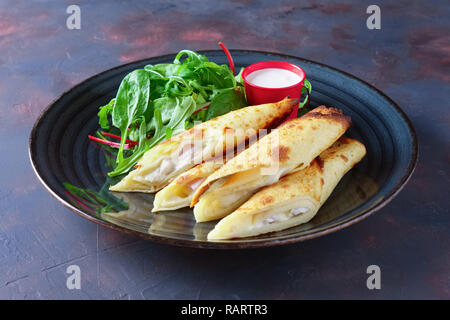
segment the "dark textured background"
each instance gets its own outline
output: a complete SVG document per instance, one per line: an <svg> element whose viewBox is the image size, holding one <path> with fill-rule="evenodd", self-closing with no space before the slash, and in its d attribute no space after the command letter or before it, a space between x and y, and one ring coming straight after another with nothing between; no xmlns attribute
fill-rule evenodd
<svg viewBox="0 0 450 320"><path fill-rule="evenodd" d="M449 1L374 1L381 7L382 30L367 30L366 23L368 1L278 1L192 1L10 1L0 2L0 298L129 299L191 298L266 299L341 298L450 298L450 204L449 195L450 131L449 94L450 72L450 5ZM283 247L238 251L195 250L156 244L131 237L98 226L70 212L50 196L39 183L29 164L27 149L29 132L40 111L62 93L86 78L117 65L139 59L189 49L216 49L220 39L230 48L272 51L294 55L322 62L356 75L384 91L403 108L415 125L420 143L419 163L411 180L394 201L371 217L349 228L321 238ZM366 287L366 267L372 264L380 265L382 274L382 290L369 291ZM66 267L72 264L80 265L82 275L81 290L69 291L66 287ZM66 6L77 3L81 8L81 30L67 30L66 25Z"/></svg>

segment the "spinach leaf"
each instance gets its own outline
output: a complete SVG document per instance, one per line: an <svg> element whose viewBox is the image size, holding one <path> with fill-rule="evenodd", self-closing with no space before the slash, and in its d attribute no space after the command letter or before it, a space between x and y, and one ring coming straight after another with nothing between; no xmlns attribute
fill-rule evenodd
<svg viewBox="0 0 450 320"><path fill-rule="evenodd" d="M207 110L205 121L209 120L216 117L227 113L233 110L236 110L246 106L247 104L244 95L239 87L237 88L233 88L225 89L215 96Z"/></svg>
<svg viewBox="0 0 450 320"><path fill-rule="evenodd" d="M137 121L137 119L143 116L148 106L150 91L150 79L148 75L148 72L142 69L131 71L122 81L115 99L115 104L112 113L112 122L114 126L120 129L121 133L121 143L117 158L117 164L123 159L123 149L128 133L128 129L131 124Z"/></svg>
<svg viewBox="0 0 450 320"><path fill-rule="evenodd" d="M132 154L126 158L121 158L120 162L118 162L116 168L111 172L107 174L111 177L114 177L122 174L130 170L139 159L146 151L150 149L149 142L147 138L147 131L145 119L143 116L138 122L139 124L139 142L138 146L134 149ZM159 121L160 119L160 115L159 110L154 112L157 116L159 113Z"/></svg>

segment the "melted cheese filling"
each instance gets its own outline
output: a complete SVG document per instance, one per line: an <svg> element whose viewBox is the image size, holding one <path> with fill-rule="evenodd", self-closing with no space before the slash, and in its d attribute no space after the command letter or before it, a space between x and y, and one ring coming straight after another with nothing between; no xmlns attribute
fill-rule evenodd
<svg viewBox="0 0 450 320"><path fill-rule="evenodd" d="M312 208L306 207L299 207L297 208L287 209L283 209L277 212L267 212L254 215L253 220L252 218L253 223L247 226L247 230L251 230L261 228L268 225L285 221L301 215L307 213Z"/></svg>
<svg viewBox="0 0 450 320"><path fill-rule="evenodd" d="M231 176L222 178L213 183L209 190L206 191L205 195L208 193L214 193L215 200L220 203L220 206L225 208L239 202L241 202L262 187L276 183L284 172L284 170L279 170L275 175L261 175L252 172L253 170L240 172ZM233 187L233 183L229 184L230 180L236 181L240 184Z"/></svg>
<svg viewBox="0 0 450 320"><path fill-rule="evenodd" d="M168 177L172 177L180 173L190 167L194 162L193 158L194 148L192 147L185 150L181 151L177 158L176 158L171 154L164 156L161 160L159 165L152 171L146 175L142 176L136 176L133 180L145 182L156 183L166 181Z"/></svg>

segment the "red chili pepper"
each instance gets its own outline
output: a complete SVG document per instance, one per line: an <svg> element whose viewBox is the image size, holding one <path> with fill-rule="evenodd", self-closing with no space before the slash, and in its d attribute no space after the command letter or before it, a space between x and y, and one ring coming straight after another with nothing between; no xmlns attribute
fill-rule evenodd
<svg viewBox="0 0 450 320"><path fill-rule="evenodd" d="M88 138L99 143L100 143L113 147L120 148L120 143L113 142L106 140L101 139L90 135L88 135ZM124 144L124 149L128 149L130 148L130 144Z"/></svg>
<svg viewBox="0 0 450 320"><path fill-rule="evenodd" d="M233 60L231 55L227 47L221 42L218 42L219 45L223 50L228 60L230 67L231 72L232 70L233 77L235 74L235 68Z"/></svg>
<svg viewBox="0 0 450 320"><path fill-rule="evenodd" d="M107 132L102 131L101 133L102 135L117 139L117 140L121 140L121 137ZM126 142L134 145L138 145L139 143L135 141L128 139L126 139Z"/></svg>

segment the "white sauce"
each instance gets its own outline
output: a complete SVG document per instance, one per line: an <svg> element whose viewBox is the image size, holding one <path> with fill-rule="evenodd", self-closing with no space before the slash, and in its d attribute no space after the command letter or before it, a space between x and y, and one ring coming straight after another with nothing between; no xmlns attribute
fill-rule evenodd
<svg viewBox="0 0 450 320"><path fill-rule="evenodd" d="M301 77L295 73L288 70L277 68L264 68L266 69L257 70L249 74L246 79L250 83L259 86L269 88L279 88L291 86L296 84L301 81Z"/></svg>

